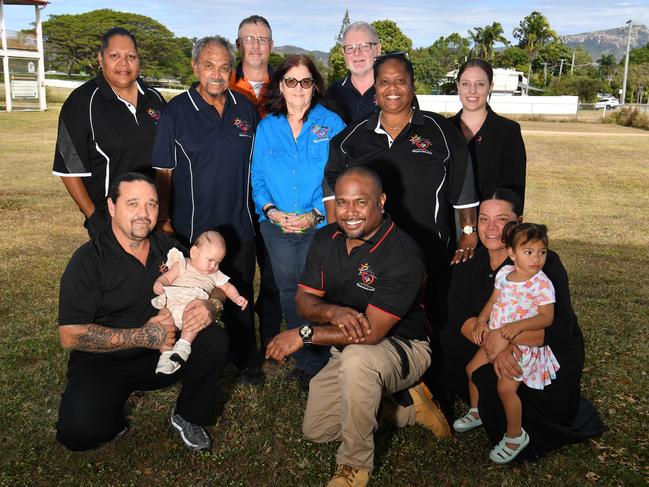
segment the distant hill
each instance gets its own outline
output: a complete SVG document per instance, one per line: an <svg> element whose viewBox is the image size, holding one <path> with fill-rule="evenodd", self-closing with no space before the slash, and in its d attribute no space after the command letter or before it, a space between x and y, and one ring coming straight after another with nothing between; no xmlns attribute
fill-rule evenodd
<svg viewBox="0 0 649 487"><path fill-rule="evenodd" d="M275 46L272 50L276 52L284 55L291 54L312 54L316 60L321 62L326 65L328 64L328 60L329 54L328 52L318 51L319 50L309 51L304 49L296 46L287 45L285 46Z"/></svg>
<svg viewBox="0 0 649 487"><path fill-rule="evenodd" d="M618 61L624 57L626 51L626 47L628 32L628 26L626 26L600 31L590 32L572 35L562 36L563 42L572 48L582 47L591 54L594 60L598 60L602 54L613 54ZM632 26L631 41L631 49L643 46L649 43L649 30L644 24L635 24Z"/></svg>

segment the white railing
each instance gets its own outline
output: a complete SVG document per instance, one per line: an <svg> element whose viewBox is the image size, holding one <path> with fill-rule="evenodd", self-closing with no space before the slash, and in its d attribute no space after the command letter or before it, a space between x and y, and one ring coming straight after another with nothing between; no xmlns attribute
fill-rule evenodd
<svg viewBox="0 0 649 487"><path fill-rule="evenodd" d="M550 115L577 115L578 105L578 96L519 96L493 95L490 100L490 105L496 113L505 114ZM441 113L456 113L462 108L458 95L416 95L421 109Z"/></svg>

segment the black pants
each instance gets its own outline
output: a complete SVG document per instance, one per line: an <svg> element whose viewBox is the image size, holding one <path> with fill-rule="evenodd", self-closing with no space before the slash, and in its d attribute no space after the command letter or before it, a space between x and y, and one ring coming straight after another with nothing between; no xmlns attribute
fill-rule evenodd
<svg viewBox="0 0 649 487"><path fill-rule="evenodd" d="M220 326L212 325L199 333L192 345L192 352L186 365L172 375L156 374L155 370L160 354L156 351L148 351L141 356L131 359L119 360L93 353L75 352L71 354L68 370L68 383L62 396L57 427L57 440L69 449L77 451L88 450L110 440L126 426L124 404L134 390L154 390L166 387L182 379L182 387L176 403L176 412L192 424L205 425L210 423L214 412L219 380L227 359L228 336Z"/></svg>
<svg viewBox="0 0 649 487"><path fill-rule="evenodd" d="M255 227L256 236L255 240L257 263L260 270L260 287L258 297L255 303L254 309L259 318L259 331L262 348L263 350L273 337L279 333L282 319L282 312L279 291L275 281L271 262L262 236L260 231L258 222L256 222Z"/></svg>
<svg viewBox="0 0 649 487"><path fill-rule="evenodd" d="M225 304L222 319L225 324L230 340L229 359L240 369L258 365L260 359L257 348L253 307L251 303L243 312L238 306L228 299ZM253 303L254 291L253 283L255 272L255 240L237 242L232 239L228 242L227 254L219 268L230 277L230 281L249 302Z"/></svg>

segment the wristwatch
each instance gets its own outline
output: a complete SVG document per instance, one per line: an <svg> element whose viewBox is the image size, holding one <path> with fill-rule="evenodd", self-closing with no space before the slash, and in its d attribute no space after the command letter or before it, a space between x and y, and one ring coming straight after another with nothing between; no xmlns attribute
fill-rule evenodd
<svg viewBox="0 0 649 487"><path fill-rule="evenodd" d="M467 235L471 235L473 233L477 231L477 227L469 225L467 225L462 228L462 232Z"/></svg>
<svg viewBox="0 0 649 487"><path fill-rule="evenodd" d="M312 338L314 331L314 329L312 325L308 324L303 326L299 329L299 335L304 345L310 345L312 342Z"/></svg>
<svg viewBox="0 0 649 487"><path fill-rule="evenodd" d="M315 225L317 225L321 223L325 220L325 217L316 210L312 208L311 213L313 214L315 221Z"/></svg>

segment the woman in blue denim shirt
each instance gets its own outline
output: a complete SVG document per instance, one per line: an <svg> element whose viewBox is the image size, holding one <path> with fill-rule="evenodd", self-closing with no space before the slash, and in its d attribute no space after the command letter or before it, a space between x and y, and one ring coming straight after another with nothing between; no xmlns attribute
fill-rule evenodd
<svg viewBox="0 0 649 487"><path fill-rule="evenodd" d="M324 89L323 79L311 59L303 55L296 55L286 58L274 74L267 92L266 105L268 114L257 127L252 162L252 188L256 211L260 216L260 228L270 257L275 279L279 289L282 309L288 328L300 327L304 320L297 315L294 299L298 280L303 268L309 246L317 229L325 224L321 184L328 156L330 140L346 126L340 117L320 104ZM295 354L296 364L291 375L300 381L303 389L308 388L308 382L327 362L329 354L328 347L310 346Z"/></svg>

